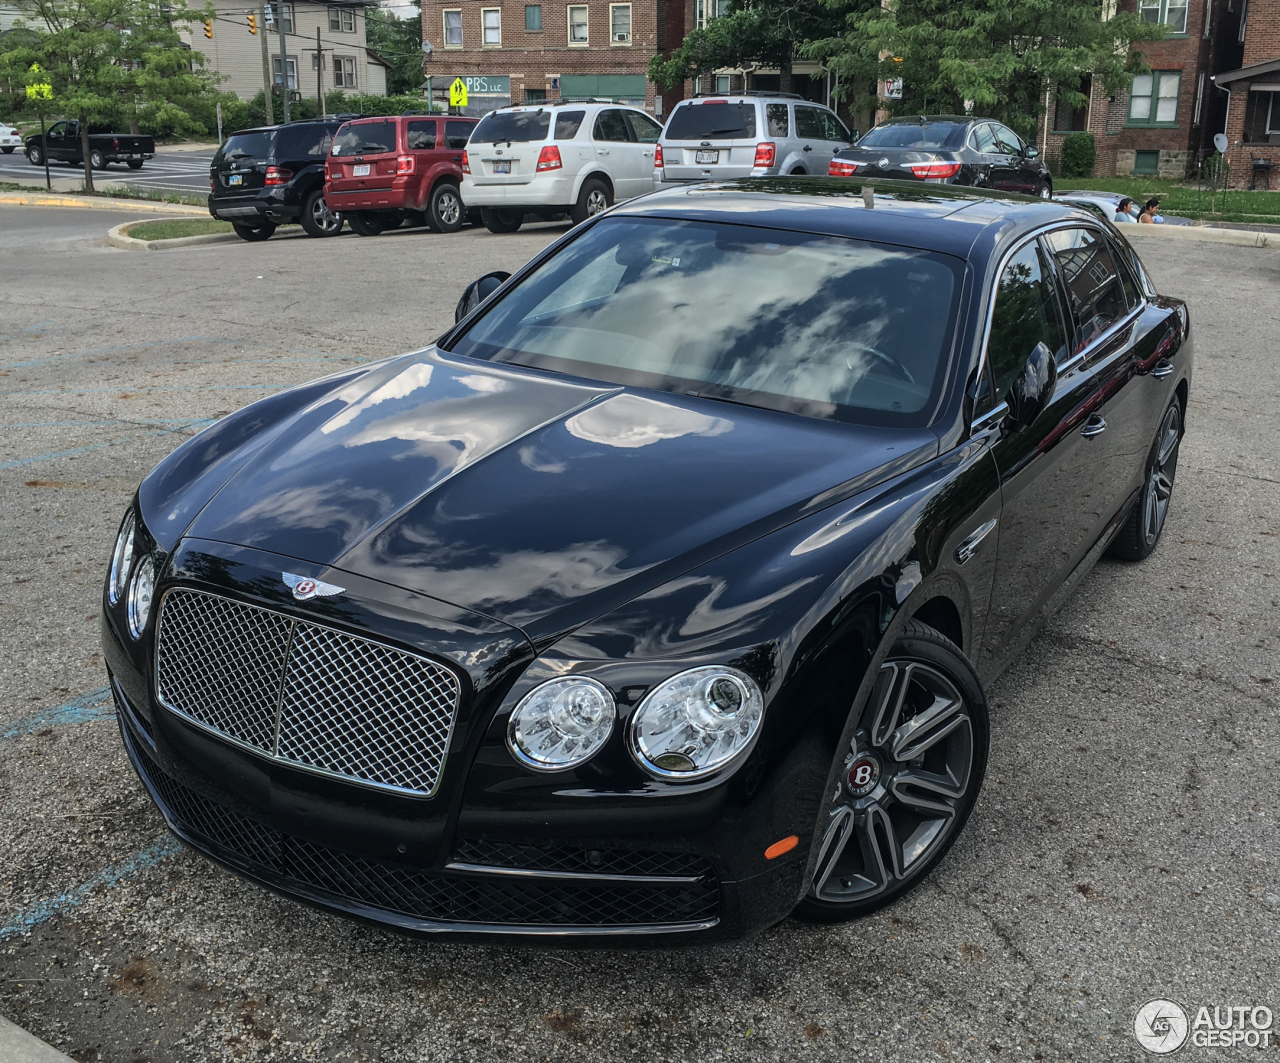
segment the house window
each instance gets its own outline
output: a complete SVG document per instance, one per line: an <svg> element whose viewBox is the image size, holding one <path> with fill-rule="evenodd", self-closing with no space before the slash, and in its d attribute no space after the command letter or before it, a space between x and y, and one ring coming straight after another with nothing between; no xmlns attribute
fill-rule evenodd
<svg viewBox="0 0 1280 1063"><path fill-rule="evenodd" d="M1280 92L1272 91L1270 94L1270 102L1266 130L1268 134L1280 134Z"/></svg>
<svg viewBox="0 0 1280 1063"><path fill-rule="evenodd" d="M487 46L501 46L501 9L492 8L490 9L482 9L482 45Z"/></svg>
<svg viewBox="0 0 1280 1063"><path fill-rule="evenodd" d="M283 9L284 30L286 34L292 34L294 30L294 9L292 4L284 4ZM276 30L275 18L281 6L279 3L272 3L267 6L265 13L268 25L272 30Z"/></svg>
<svg viewBox="0 0 1280 1063"><path fill-rule="evenodd" d="M1181 73L1177 71L1156 71L1150 74L1135 75L1131 87L1128 125L1176 125Z"/></svg>
<svg viewBox="0 0 1280 1063"><path fill-rule="evenodd" d="M340 21L340 9L332 7L328 8L328 21L330 31L336 32L340 31L341 26Z"/></svg>
<svg viewBox="0 0 1280 1063"><path fill-rule="evenodd" d="M584 6L569 6L568 11L568 43L572 46L586 46L588 42L588 8Z"/></svg>
<svg viewBox="0 0 1280 1063"><path fill-rule="evenodd" d="M1072 107L1059 97L1056 104L1052 129L1059 132L1083 131L1087 130L1087 121L1089 106L1088 102L1079 107ZM1078 90L1087 97L1091 96L1091 79L1084 78Z"/></svg>
<svg viewBox="0 0 1280 1063"><path fill-rule="evenodd" d="M544 103L547 98L547 92L546 88L540 89L526 88L524 96L526 104L531 104Z"/></svg>
<svg viewBox="0 0 1280 1063"><path fill-rule="evenodd" d="M444 46L449 47L463 47L462 13L460 9L443 10L443 30Z"/></svg>
<svg viewBox="0 0 1280 1063"><path fill-rule="evenodd" d="M730 75L714 75L714 90L717 95L728 95L730 92Z"/></svg>
<svg viewBox="0 0 1280 1063"><path fill-rule="evenodd" d="M525 12L526 32L542 32L542 5L526 5Z"/></svg>
<svg viewBox="0 0 1280 1063"><path fill-rule="evenodd" d="M1133 170L1134 174L1153 176L1159 174L1159 150L1141 150L1135 152L1135 160Z"/></svg>
<svg viewBox="0 0 1280 1063"><path fill-rule="evenodd" d="M1173 34L1185 34L1187 30L1188 12L1188 0L1139 0L1138 12L1142 19L1153 24L1168 24Z"/></svg>
<svg viewBox="0 0 1280 1063"><path fill-rule="evenodd" d="M287 87L291 89L297 89L298 85L297 78L297 60L290 56L287 60L287 74L288 78ZM281 66L280 57L277 55L272 58L274 84L281 84Z"/></svg>
<svg viewBox="0 0 1280 1063"><path fill-rule="evenodd" d="M329 7L328 12L329 31L338 32L355 32L355 14L353 9L346 8Z"/></svg>
<svg viewBox="0 0 1280 1063"><path fill-rule="evenodd" d="M631 17L632 11L631 4L610 4L610 42L614 45L629 45L631 41Z"/></svg>
<svg viewBox="0 0 1280 1063"><path fill-rule="evenodd" d="M335 87L356 88L356 70L354 57L348 57L334 56L334 81Z"/></svg>
<svg viewBox="0 0 1280 1063"><path fill-rule="evenodd" d="M695 28L701 29L705 28L706 20L706 0L696 0L695 7Z"/></svg>

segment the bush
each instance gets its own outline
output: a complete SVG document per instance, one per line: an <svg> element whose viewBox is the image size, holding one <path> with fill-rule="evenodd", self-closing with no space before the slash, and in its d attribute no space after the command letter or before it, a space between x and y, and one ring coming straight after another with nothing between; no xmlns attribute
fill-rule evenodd
<svg viewBox="0 0 1280 1063"><path fill-rule="evenodd" d="M1092 176L1096 158L1096 147L1093 135L1087 132L1073 132L1063 140L1061 159L1061 176L1068 178L1079 178Z"/></svg>

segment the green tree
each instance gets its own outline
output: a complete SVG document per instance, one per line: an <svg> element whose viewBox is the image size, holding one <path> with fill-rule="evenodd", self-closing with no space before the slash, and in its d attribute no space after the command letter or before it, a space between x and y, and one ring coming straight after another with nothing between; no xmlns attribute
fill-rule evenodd
<svg viewBox="0 0 1280 1063"><path fill-rule="evenodd" d="M369 49L392 64L393 69L388 72L387 95L418 95L423 79L423 66L421 14L402 20L392 12L378 7L367 7L366 12L366 36Z"/></svg>
<svg viewBox="0 0 1280 1063"><path fill-rule="evenodd" d="M903 99L887 103L893 113L962 113L966 99L973 102L973 113L998 118L1028 138L1033 137L1046 86L1053 85L1059 98L1073 107L1087 102L1080 90L1086 77L1099 78L1109 93L1123 86L1131 73L1145 69L1142 52L1133 47L1134 42L1162 37L1164 28L1148 24L1129 11L1104 19L1104 0L891 0L848 17L843 34L809 42L801 51L840 73L842 82L867 84L885 78L903 78Z"/></svg>
<svg viewBox="0 0 1280 1063"><path fill-rule="evenodd" d="M54 90L50 109L76 117L80 123L86 190L94 190L88 143L89 124L119 118L122 110L135 133L143 122L177 131L204 131L189 115L189 100L212 92L213 77L202 69L203 57L184 46L177 27L212 15L212 11L192 11L183 0L17 0L29 26L39 31L36 39L0 55L0 74L30 83L32 65L37 63Z"/></svg>

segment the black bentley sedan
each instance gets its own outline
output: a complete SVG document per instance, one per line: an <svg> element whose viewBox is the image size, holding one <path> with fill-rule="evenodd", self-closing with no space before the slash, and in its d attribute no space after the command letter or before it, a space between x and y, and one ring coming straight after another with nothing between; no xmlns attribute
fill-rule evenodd
<svg viewBox="0 0 1280 1063"><path fill-rule="evenodd" d="M889 178L981 187L1048 198L1052 193L1052 176L1035 146L1028 144L1009 128L995 119L943 115L894 118L872 128L853 147L837 152L827 167L829 176L868 178Z"/></svg>
<svg viewBox="0 0 1280 1063"><path fill-rule="evenodd" d="M1194 358L1184 303L1158 295L1124 238L1085 211L996 193L877 180L875 187L804 177L710 184L637 199L570 230L426 348L281 392L229 416L178 448L143 481L121 525L102 600L105 651L127 754L172 830L193 848L269 887L327 909L416 933L673 942L753 934L788 916L837 921L872 911L920 883L958 837L982 783L991 727L984 690L1104 551L1138 562L1157 546L1170 504Z"/></svg>

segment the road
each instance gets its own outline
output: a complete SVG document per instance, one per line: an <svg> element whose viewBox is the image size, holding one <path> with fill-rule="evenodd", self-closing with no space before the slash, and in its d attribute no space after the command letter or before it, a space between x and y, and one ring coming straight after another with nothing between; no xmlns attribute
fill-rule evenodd
<svg viewBox="0 0 1280 1063"><path fill-rule="evenodd" d="M107 701L96 630L101 581L118 521L141 475L184 438L247 401L308 378L424 344L446 327L463 284L490 269L512 269L565 228L541 225L504 238L473 229L447 238L412 229L369 240L346 235L316 247L303 238L130 253L99 246L111 218L102 212L0 208L0 230L22 250L0 264L0 510L5 529L0 609L0 1012L83 1061L188 1063L222 1060L714 1061L1133 1060L1144 1058L1131 1033L1136 1008L1156 996L1198 1007L1268 1005L1280 1016L1280 877L1278 852L1280 703L1280 429L1273 397L1279 390L1280 251L1149 240L1140 248L1161 289L1190 298L1199 358L1169 524L1156 556L1139 566L1103 561L992 691L993 742L986 786L960 843L916 893L864 921L830 928L788 921L751 941L686 950L558 951L407 940L280 899L172 844L124 757ZM1213 1058L1255 1058L1243 1047Z"/></svg>
<svg viewBox="0 0 1280 1063"><path fill-rule="evenodd" d="M140 170L131 170L122 164L112 164L104 170L94 172L95 184L99 192L113 185L126 185L134 188L173 190L194 194L207 193L212 152L165 152L146 162ZM23 154L16 152L11 155L0 154L0 181L43 186L45 182L44 168L33 166ZM50 176L54 179L73 179L83 184L83 168L56 162L50 165Z"/></svg>

